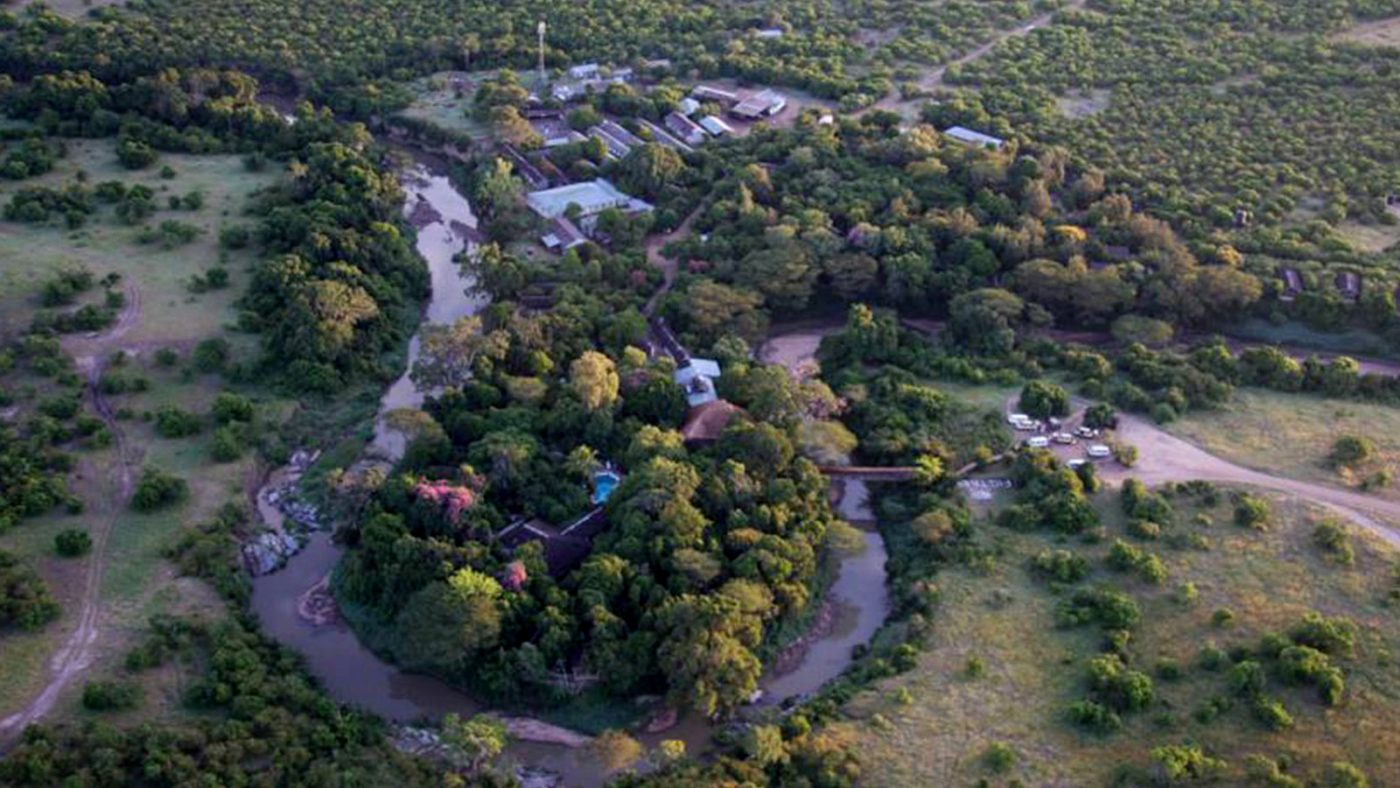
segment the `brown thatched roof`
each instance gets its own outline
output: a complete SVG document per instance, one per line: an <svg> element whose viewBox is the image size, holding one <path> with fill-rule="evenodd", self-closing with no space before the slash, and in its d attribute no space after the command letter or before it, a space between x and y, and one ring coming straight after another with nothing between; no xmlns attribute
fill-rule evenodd
<svg viewBox="0 0 1400 788"><path fill-rule="evenodd" d="M719 399L694 407L688 412L681 430L685 442L709 442L717 440L731 422L735 415L743 412L741 408L723 399Z"/></svg>

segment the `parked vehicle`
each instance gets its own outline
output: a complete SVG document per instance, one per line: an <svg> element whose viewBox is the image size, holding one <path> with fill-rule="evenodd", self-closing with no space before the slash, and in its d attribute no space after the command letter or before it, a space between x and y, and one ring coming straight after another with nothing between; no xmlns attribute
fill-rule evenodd
<svg viewBox="0 0 1400 788"><path fill-rule="evenodd" d="M1100 434L1100 430L1085 426L1081 426L1075 429L1075 435L1082 438L1097 438Z"/></svg>
<svg viewBox="0 0 1400 788"><path fill-rule="evenodd" d="M1107 445L1101 444L1093 444L1088 447L1086 452L1089 457L1095 459L1103 459L1112 456L1112 450Z"/></svg>
<svg viewBox="0 0 1400 788"><path fill-rule="evenodd" d="M1075 435L1064 432L1057 432L1052 437L1052 439L1055 443L1063 445L1072 445L1077 443L1078 439Z"/></svg>
<svg viewBox="0 0 1400 788"><path fill-rule="evenodd" d="M1089 463L1087 460L1080 458L1074 458L1067 461L1066 465L1069 469L1074 470Z"/></svg>
<svg viewBox="0 0 1400 788"><path fill-rule="evenodd" d="M1027 447L1036 449L1047 448L1050 442L1048 437L1044 436L1034 436L1027 439L1025 443Z"/></svg>

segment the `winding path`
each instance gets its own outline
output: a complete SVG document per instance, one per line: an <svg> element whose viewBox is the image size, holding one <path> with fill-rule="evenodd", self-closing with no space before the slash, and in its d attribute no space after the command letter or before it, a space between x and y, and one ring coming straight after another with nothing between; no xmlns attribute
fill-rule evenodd
<svg viewBox="0 0 1400 788"><path fill-rule="evenodd" d="M663 284L648 300L642 313L649 317L654 314L662 299L669 293L677 278L679 265L677 260L667 257L663 251L665 246L690 234L693 223L705 207L704 203L698 206L674 229L667 233L655 235L647 239L645 246L646 256L649 262L663 273Z"/></svg>
<svg viewBox="0 0 1400 788"><path fill-rule="evenodd" d="M1117 437L1139 448L1139 461L1132 469L1105 466L1104 477L1117 481L1129 477L1138 478L1150 486L1169 482L1199 480L1245 485L1282 492L1312 501L1329 509L1371 532L1392 546L1400 549L1400 532L1392 523L1400 523L1400 503L1394 502L1331 486L1276 476L1240 466L1214 455L1187 441L1167 433L1142 417L1120 413ZM1379 522L1376 517L1386 518L1387 522Z"/></svg>
<svg viewBox="0 0 1400 788"><path fill-rule="evenodd" d="M1087 4L1087 0L1072 0L1063 7L1036 17L1021 25L998 32L990 39L967 53L928 72L917 82L917 87L924 93L947 87L945 79L948 70L953 67L961 67L982 59L999 45L1008 40L1025 36L1040 28L1052 23L1057 15L1069 11L1082 10ZM920 103L922 99L906 100L896 91L863 111L878 110L896 111Z"/></svg>
<svg viewBox="0 0 1400 788"><path fill-rule="evenodd" d="M52 711L63 691L91 665L99 637L101 614L100 592L105 571L107 547L114 523L134 492L134 469L140 462L140 453L129 444L110 404L99 385L107 354L115 350L115 343L139 321L141 313L140 290L128 285L126 304L114 325L107 331L96 337L73 340L66 349L81 351L75 362L87 379L87 396L90 406L112 435L116 462L109 472L113 493L89 502L92 513L99 515L91 519L93 543L77 615L77 624L50 659L48 681L36 697L22 709L0 721L0 740L9 739Z"/></svg>

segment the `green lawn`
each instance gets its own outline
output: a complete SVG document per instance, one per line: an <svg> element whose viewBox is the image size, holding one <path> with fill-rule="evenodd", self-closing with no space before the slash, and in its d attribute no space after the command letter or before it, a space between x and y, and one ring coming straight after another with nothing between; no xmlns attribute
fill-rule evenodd
<svg viewBox="0 0 1400 788"><path fill-rule="evenodd" d="M409 86L415 94L413 102L400 113L404 116L428 122L443 129L464 133L475 139L483 139L489 136L489 128L469 115L475 90L468 87L459 97L451 79L461 79L472 86L491 77L491 72L478 72L467 75L460 72L443 72L413 81ZM527 73L523 77L523 83L528 87L531 82L531 75Z"/></svg>
<svg viewBox="0 0 1400 788"><path fill-rule="evenodd" d="M17 261L0 267L0 338L25 329L39 308L38 295L43 282L61 269L84 265L99 277L115 271L139 294L141 307L128 331L101 352L120 347L134 352L124 371L151 381L149 392L111 396L112 407L130 409L135 417L122 422L123 433L143 462L175 473L189 481L191 496L184 504L152 514L138 514L120 502L113 472L117 452L73 450L79 462L70 483L87 507L81 515L56 513L24 522L0 537L0 547L15 551L36 566L64 607L62 618L37 634L5 634L0 665L0 717L32 698L47 678L51 654L74 628L90 558L60 559L53 552L53 535L66 528L94 529L111 521L100 595L102 602L98 644L89 677L120 675L124 654L144 632L152 614L181 612L225 616L225 606L205 584L178 576L161 554L185 528L198 524L229 500L243 498L257 471L252 450L238 462L219 464L211 459L212 424L196 436L178 439L159 438L141 414L171 405L202 415L225 384L215 376L198 376L186 371L190 348L207 337L226 336L239 358L251 358L256 337L225 331L236 319L235 299L245 290L255 252L222 253L217 244L218 231L229 223L252 223L245 213L251 194L276 180L276 172L248 173L237 156L189 156L164 154L149 168L133 172L119 167L111 140L69 140L67 155L50 174L24 181L0 183L0 202L7 202L16 189L41 184L58 188L83 172L89 184L112 180L152 187L162 207L169 196L201 191L205 205L196 211L160 209L150 221L173 219L200 227L197 240L171 250L135 242L139 228L120 224L106 205L80 231L0 221L0 259ZM149 700L137 717L178 709L179 670L171 667L142 678ZM200 294L190 292L190 280L222 262L232 275L229 288ZM55 386L14 372L4 384L19 394L21 417L33 404L23 391L32 385L38 398ZM287 417L290 402L259 394L262 416L273 429ZM180 350L180 363L169 369L154 365L154 351L165 346ZM74 712L81 684L71 685L58 705L61 714ZM168 164L176 173L172 179L161 178L160 169ZM91 303L101 295L97 287L82 300ZM71 336L83 346L94 340Z"/></svg>
<svg viewBox="0 0 1400 788"><path fill-rule="evenodd" d="M1219 410L1192 412L1166 427L1169 431L1237 464L1290 478L1348 486L1358 485L1365 476L1382 469L1400 472L1400 408L1304 395L1249 389L1237 390L1228 405ZM1379 456L1351 472L1335 468L1328 460L1335 439L1344 433L1364 436L1375 442ZM1400 501L1400 488L1372 488L1372 495Z"/></svg>
<svg viewBox="0 0 1400 788"><path fill-rule="evenodd" d="M129 185L140 183L154 190L159 209L147 222L154 225L169 219L199 227L202 233L190 243L167 250L156 244L138 244L135 239L140 228L119 223L110 206L101 206L82 229L69 231L60 221L46 226L0 221L0 258L17 263L0 266L0 336L26 327L39 307L37 296L42 283L64 268L86 267L99 277L114 271L139 288L144 320L122 339L131 343L185 340L207 336L236 318L233 302L246 287L254 252L221 253L232 279L228 288L203 294L190 293L190 280L220 263L219 230L230 224L251 224L245 213L250 195L277 180L273 167L257 174L246 171L239 157L162 154L155 164L140 171L125 170L116 160L112 140L67 140L68 153L51 172L37 178L0 182L0 203L7 203L16 190L38 185L60 188L84 172L89 185L115 179ZM196 191L203 193L204 207L194 211L167 209L166 199ZM159 173L167 165L175 169L175 178L163 179Z"/></svg>
<svg viewBox="0 0 1400 788"><path fill-rule="evenodd" d="M1347 759L1367 772L1374 786L1400 782L1400 763L1392 755L1400 745L1400 681L1391 656L1400 644L1400 617L1379 603L1389 588L1396 554L1361 531L1349 530L1357 564L1344 568L1325 559L1309 540L1317 512L1297 503L1275 498L1276 526L1267 534L1239 529L1230 524L1228 503L1211 510L1215 526L1189 525L1194 508L1179 500L1179 532L1204 535L1210 550L1175 549L1162 542L1134 542L1160 556L1170 575L1160 587L1105 569L1107 546L983 526L983 534L1003 552L987 574L958 567L937 577L943 600L931 618L931 640L916 669L863 693L845 708L850 720L837 724L838 733L852 738L863 763L863 784L875 786L971 785L985 776L994 785L1107 785L1120 763L1146 765L1153 746L1196 741L1231 765L1225 784L1241 784L1246 754L1291 755L1294 777L1313 777L1334 760ZM1133 595L1144 613L1128 649L1134 668L1150 673L1159 658L1176 659L1186 670L1181 680L1154 679L1158 698L1152 709L1125 717L1127 729L1102 737L1077 730L1063 717L1066 705L1084 695L1083 664L1103 647L1103 634L1094 628L1059 629L1053 624L1057 596L1025 568L1029 557L1046 548L1068 548L1089 559L1094 571L1087 583L1107 581ZM1272 734L1260 728L1243 701L1210 723L1199 723L1191 714L1209 697L1229 694L1224 675L1194 665L1203 644L1252 645L1267 633L1286 629L1310 610L1349 617L1361 627L1355 658L1340 661L1347 675L1347 696L1340 708L1324 709L1311 688L1284 688L1272 681L1268 693L1282 700L1297 722L1293 730ZM993 774L982 759L988 745L1006 743L1019 755L1016 765L1003 774ZM1110 539L1123 535L1115 492L1100 496ZM1193 605L1174 600L1173 589L1189 580L1200 592ZM1234 625L1220 628L1211 622L1212 612L1224 606L1235 612ZM973 656L986 664L981 678L969 678L965 667ZM906 688L913 700L906 705L891 693Z"/></svg>

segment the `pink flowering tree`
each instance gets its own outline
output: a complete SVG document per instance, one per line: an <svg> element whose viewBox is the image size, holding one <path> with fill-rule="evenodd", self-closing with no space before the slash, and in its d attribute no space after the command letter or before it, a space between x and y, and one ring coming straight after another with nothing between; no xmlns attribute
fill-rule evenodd
<svg viewBox="0 0 1400 788"><path fill-rule="evenodd" d="M444 511L448 520L454 525L460 524L461 515L475 504L476 492L469 487L453 484L445 480L425 480L418 481L413 490L416 499L431 503Z"/></svg>
<svg viewBox="0 0 1400 788"><path fill-rule="evenodd" d="M505 567L501 581L502 586L506 589L512 591L517 591L521 590L528 579L528 573L523 562L517 560L511 562Z"/></svg>

